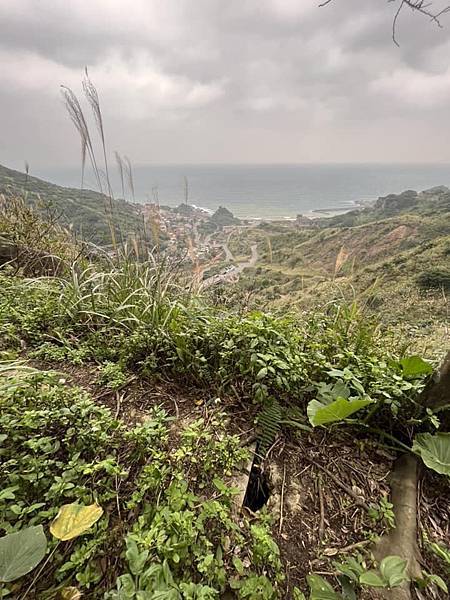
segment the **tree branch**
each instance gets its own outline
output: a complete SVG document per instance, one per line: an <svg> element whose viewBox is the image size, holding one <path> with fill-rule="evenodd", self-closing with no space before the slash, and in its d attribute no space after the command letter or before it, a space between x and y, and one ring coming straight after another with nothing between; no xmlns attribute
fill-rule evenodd
<svg viewBox="0 0 450 600"><path fill-rule="evenodd" d="M404 8L408 8L427 17L439 27L442 27L440 19L443 15L450 12L450 5L447 6L439 11L432 10L433 0L399 0L399 5L393 19L392 28L392 40L398 47L399 45L396 38L396 29L399 16ZM319 4L319 7L323 7L334 1L332 0L325 0ZM398 1L396 0L386 0L390 3Z"/></svg>

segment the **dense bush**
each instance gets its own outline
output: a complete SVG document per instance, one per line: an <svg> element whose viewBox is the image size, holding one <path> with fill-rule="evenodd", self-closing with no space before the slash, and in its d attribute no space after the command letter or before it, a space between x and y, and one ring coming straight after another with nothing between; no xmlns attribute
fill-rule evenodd
<svg viewBox="0 0 450 600"><path fill-rule="evenodd" d="M8 339L24 340L37 347L37 356L50 359L89 360L118 362L129 369L151 376L167 376L192 385L207 386L219 392L238 388L244 398L261 401L271 395L304 409L320 384L334 383L334 372L345 370L345 377L355 390L388 407L396 414L402 403L416 413L414 398L421 387L402 378L393 345L360 312L356 306L330 305L326 311L280 316L257 312L237 314L208 307L179 289L166 274L144 265L127 266L98 274L92 269L80 275L73 273L72 279L44 280L30 284L5 280L5 293L0 303L0 319L7 331ZM15 302L11 317L11 299ZM115 343L108 343L113 334Z"/></svg>
<svg viewBox="0 0 450 600"><path fill-rule="evenodd" d="M434 269L430 269L419 274L416 278L416 282L419 287L426 289L441 289L445 291L450 290L450 271Z"/></svg>

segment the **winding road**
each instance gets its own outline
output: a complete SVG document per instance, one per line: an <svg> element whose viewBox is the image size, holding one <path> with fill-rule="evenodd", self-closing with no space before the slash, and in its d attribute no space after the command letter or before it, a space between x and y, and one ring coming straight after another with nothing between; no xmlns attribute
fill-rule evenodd
<svg viewBox="0 0 450 600"><path fill-rule="evenodd" d="M237 281L240 275L245 269L253 267L256 265L258 258L257 244L253 244L251 247L251 255L248 261L245 261L229 267L224 271L208 278L203 281L202 286L203 289L220 283ZM226 243L221 245L225 252L226 259L233 261L235 260Z"/></svg>

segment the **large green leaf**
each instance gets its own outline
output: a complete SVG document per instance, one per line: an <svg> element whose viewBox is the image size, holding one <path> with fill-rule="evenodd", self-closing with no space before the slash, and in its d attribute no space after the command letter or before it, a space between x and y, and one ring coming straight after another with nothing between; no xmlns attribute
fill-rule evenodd
<svg viewBox="0 0 450 600"><path fill-rule="evenodd" d="M433 369L432 365L425 361L419 356L413 355L414 356L407 357L401 360L399 364L402 370L403 376L408 379L412 379L424 376L432 373Z"/></svg>
<svg viewBox="0 0 450 600"><path fill-rule="evenodd" d="M45 555L47 547L47 542L42 525L29 527L0 538L0 582L11 582L23 576L35 568Z"/></svg>
<svg viewBox="0 0 450 600"><path fill-rule="evenodd" d="M417 434L414 440L413 447L413 451L420 455L425 465L441 474L450 475L450 433L437 433L433 435L429 433Z"/></svg>
<svg viewBox="0 0 450 600"><path fill-rule="evenodd" d="M323 424L341 421L373 402L373 400L361 398L352 399L338 398L329 404L325 404L317 400L311 400L308 404L307 409L307 413L309 420L313 426L323 425Z"/></svg>

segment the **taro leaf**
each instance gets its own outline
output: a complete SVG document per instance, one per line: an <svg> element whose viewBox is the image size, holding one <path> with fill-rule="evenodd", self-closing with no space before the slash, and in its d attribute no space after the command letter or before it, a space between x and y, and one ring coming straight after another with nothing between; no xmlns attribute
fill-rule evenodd
<svg viewBox="0 0 450 600"><path fill-rule="evenodd" d="M0 538L0 582L11 582L19 578L28 573L38 565L45 555L47 547L47 542L42 525L29 527Z"/></svg>
<svg viewBox="0 0 450 600"><path fill-rule="evenodd" d="M386 557L381 561L380 570L382 576L390 588L397 587L407 580L408 580L408 576L406 575L407 561L398 556L392 555Z"/></svg>
<svg viewBox="0 0 450 600"><path fill-rule="evenodd" d="M441 432L433 435L429 433L417 434L414 440L412 451L420 455L425 465L441 474L450 475L450 433L445 433Z"/></svg>
<svg viewBox="0 0 450 600"><path fill-rule="evenodd" d="M135 541L128 538L126 541L127 550L126 551L126 557L130 570L133 575L139 575L142 573L149 554L149 550L144 550L143 552L139 552L137 544Z"/></svg>
<svg viewBox="0 0 450 600"><path fill-rule="evenodd" d="M118 596L120 598L131 598L135 597L135 593L136 591L134 579L129 573L122 575L117 578L117 589L119 593Z"/></svg>
<svg viewBox="0 0 450 600"><path fill-rule="evenodd" d="M342 600L342 595L334 591L332 587L325 579L318 575L313 574L306 577L310 588L310 600Z"/></svg>
<svg viewBox="0 0 450 600"><path fill-rule="evenodd" d="M408 379L412 379L424 376L432 373L433 369L432 365L425 361L419 356L414 355L403 359L399 363L404 377Z"/></svg>
<svg viewBox="0 0 450 600"><path fill-rule="evenodd" d="M350 390L346 383L339 378L333 385L320 382L317 387L317 394L321 399L324 403L329 403L340 397L346 398L347 399L350 395Z"/></svg>
<svg viewBox="0 0 450 600"><path fill-rule="evenodd" d="M309 420L313 426L316 426L339 421L344 419L373 402L372 400L361 398L357 398L352 400L348 400L344 398L338 398L330 404L324 404L317 400L311 400L308 404L307 409L307 413Z"/></svg>
<svg viewBox="0 0 450 600"><path fill-rule="evenodd" d="M386 587L387 582L383 580L378 572L374 570L370 570L363 573L360 577L360 584L369 586L374 587Z"/></svg>
<svg viewBox="0 0 450 600"><path fill-rule="evenodd" d="M96 523L103 513L103 509L96 503L88 506L84 506L76 503L63 505L60 509L56 517L50 526L50 530L53 536L63 541L69 540L79 536L89 529L95 523Z"/></svg>

